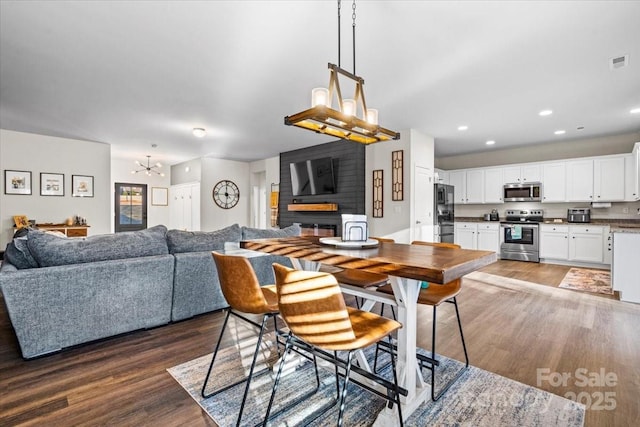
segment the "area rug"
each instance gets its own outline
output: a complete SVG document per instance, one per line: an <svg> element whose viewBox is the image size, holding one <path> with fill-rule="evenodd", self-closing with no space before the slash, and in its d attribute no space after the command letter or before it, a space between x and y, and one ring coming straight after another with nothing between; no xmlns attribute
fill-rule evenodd
<svg viewBox="0 0 640 427"><path fill-rule="evenodd" d="M438 402L426 401L404 423L408 426L511 426L515 425L538 426L583 426L586 409L583 405L541 390L471 366ZM208 399L203 399L199 393L211 359L211 354L198 358L167 370L217 424L222 427L235 425L244 389L244 383ZM271 421L269 426L323 426L337 422L337 405L318 417L318 411L332 403L336 393L334 377L331 370L320 368L321 389L310 398ZM213 390L246 374L252 358L251 345L231 346L221 351L207 390ZM352 426L372 426L379 412L384 409L385 401L353 384L349 386L344 425ZM315 385L313 365L309 362L288 367L289 373L282 378L274 405L274 411L287 402L312 390ZM241 425L253 426L261 422L267 407L273 381L272 374L266 373L253 380L243 415ZM462 364L454 360L442 357L439 381L445 381L459 370ZM259 368L272 364L277 357L268 349L264 349ZM390 367L388 363L381 373L390 378ZM423 369L425 381L430 382L430 371ZM374 352L369 350L366 356L371 360Z"/></svg>
<svg viewBox="0 0 640 427"><path fill-rule="evenodd" d="M611 285L611 279L610 272L605 270L601 270L581 268L571 268L565 276L559 286L560 288L604 294L613 295L613 291Z"/></svg>

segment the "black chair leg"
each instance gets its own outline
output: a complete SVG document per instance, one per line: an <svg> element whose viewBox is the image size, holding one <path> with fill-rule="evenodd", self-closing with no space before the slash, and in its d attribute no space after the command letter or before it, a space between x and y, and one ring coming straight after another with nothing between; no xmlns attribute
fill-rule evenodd
<svg viewBox="0 0 640 427"><path fill-rule="evenodd" d="M217 341L210 365L201 391L202 398L207 398L212 396L217 393L215 392L206 395L205 391L214 363L216 359L225 329L229 318L231 314L231 309L228 309L222 327L218 341Z"/></svg>
<svg viewBox="0 0 640 427"><path fill-rule="evenodd" d="M395 390L394 388L395 398L395 402L397 406L398 413L399 419L399 427L403 427L403 418L402 414L400 396L396 368L395 360L391 351L391 362L394 382ZM388 337L389 345L392 350L393 347L392 338L390 334Z"/></svg>
<svg viewBox="0 0 640 427"><path fill-rule="evenodd" d="M284 350L283 355L281 359L276 377L274 383L270 399L265 416L263 423L263 426L266 427L270 417L270 413L281 376L283 368L285 364L286 358L291 348L291 341L292 337L290 333L286 341Z"/></svg>
<svg viewBox="0 0 640 427"><path fill-rule="evenodd" d="M352 353L350 350L347 355L347 361L345 373L345 377L341 396L340 401L338 423L338 427L342 427L343 423L343 418L346 399L348 383L351 369L352 357Z"/></svg>
<svg viewBox="0 0 640 427"><path fill-rule="evenodd" d="M439 400L446 391L459 379L469 366L469 361L460 318L456 297L446 302L452 303L455 307L458 325L465 357L465 366L459 370L457 374L447 382L437 394L435 391L435 380L437 367L433 364L431 366L431 392L432 400L435 401ZM436 322L436 306L433 306L433 313L432 338L432 348L431 357L435 362Z"/></svg>

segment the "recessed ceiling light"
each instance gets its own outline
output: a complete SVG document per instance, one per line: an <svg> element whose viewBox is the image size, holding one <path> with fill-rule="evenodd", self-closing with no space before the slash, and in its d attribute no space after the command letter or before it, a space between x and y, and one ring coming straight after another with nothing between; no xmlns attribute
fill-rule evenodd
<svg viewBox="0 0 640 427"><path fill-rule="evenodd" d="M640 113L640 108L633 108L635 109L631 109L630 112L632 114L636 114Z"/></svg>
<svg viewBox="0 0 640 427"><path fill-rule="evenodd" d="M466 131L468 128L468 126L464 125L462 125L458 127L458 130L461 131Z"/></svg>
<svg viewBox="0 0 640 427"><path fill-rule="evenodd" d="M565 134L567 132L564 130L558 130L554 132L554 134L559 135Z"/></svg>
<svg viewBox="0 0 640 427"><path fill-rule="evenodd" d="M486 145L494 145L495 143L495 141L493 140L488 140L487 142L486 140Z"/></svg>
<svg viewBox="0 0 640 427"><path fill-rule="evenodd" d="M554 112L551 110L543 110L539 112L539 115L542 116L548 116L552 114Z"/></svg>
<svg viewBox="0 0 640 427"><path fill-rule="evenodd" d="M199 138L201 138L205 136L206 134L206 130L203 128L193 128L193 135Z"/></svg>

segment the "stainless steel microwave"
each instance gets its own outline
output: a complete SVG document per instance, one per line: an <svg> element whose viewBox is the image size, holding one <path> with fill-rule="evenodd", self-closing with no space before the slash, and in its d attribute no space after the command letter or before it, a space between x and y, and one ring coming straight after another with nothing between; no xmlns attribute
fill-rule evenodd
<svg viewBox="0 0 640 427"><path fill-rule="evenodd" d="M503 202L517 202L540 201L542 200L542 184L538 182L532 182L530 183L517 183L505 184L503 188Z"/></svg>

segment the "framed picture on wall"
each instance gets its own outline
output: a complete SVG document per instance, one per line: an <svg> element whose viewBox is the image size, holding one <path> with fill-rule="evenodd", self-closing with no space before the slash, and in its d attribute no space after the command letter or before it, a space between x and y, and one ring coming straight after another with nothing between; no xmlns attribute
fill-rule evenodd
<svg viewBox="0 0 640 427"><path fill-rule="evenodd" d="M151 200L151 204L155 206L168 206L168 188L160 187L152 187Z"/></svg>
<svg viewBox="0 0 640 427"><path fill-rule="evenodd" d="M29 171L5 170L4 173L5 187L4 194L23 195L31 195L32 191L31 172Z"/></svg>
<svg viewBox="0 0 640 427"><path fill-rule="evenodd" d="M40 196L64 196L64 174L52 173L40 173Z"/></svg>
<svg viewBox="0 0 640 427"><path fill-rule="evenodd" d="M94 176L76 175L72 175L72 197L94 197Z"/></svg>

